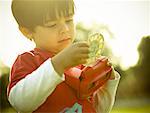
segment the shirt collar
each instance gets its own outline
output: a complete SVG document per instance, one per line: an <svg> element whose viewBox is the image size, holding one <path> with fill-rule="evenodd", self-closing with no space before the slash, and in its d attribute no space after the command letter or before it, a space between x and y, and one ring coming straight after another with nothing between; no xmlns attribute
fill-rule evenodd
<svg viewBox="0 0 150 113"><path fill-rule="evenodd" d="M54 53L53 53L49 51L38 48L34 48L34 52L39 53L37 54L41 54L45 56L50 57L50 58L54 56Z"/></svg>

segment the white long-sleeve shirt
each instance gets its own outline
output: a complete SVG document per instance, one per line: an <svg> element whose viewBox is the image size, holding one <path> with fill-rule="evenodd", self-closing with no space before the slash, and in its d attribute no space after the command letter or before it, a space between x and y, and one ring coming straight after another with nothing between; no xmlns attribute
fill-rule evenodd
<svg viewBox="0 0 150 113"><path fill-rule="evenodd" d="M8 97L9 101L14 108L19 112L24 113L30 113L37 110L38 109L47 101L48 101L49 96L53 94L54 93L56 88L60 83L64 82L64 74L62 77L59 75L57 73L54 69L54 68L51 62L51 55L44 51L38 50L40 49L36 49L33 51L27 52L19 56L18 57L15 62L11 70L10 81L10 83L8 87ZM108 80L106 84L98 90L95 96L95 103L96 101L95 107L95 111L98 113L109 113L113 106L115 98L116 92L120 77L118 73L116 71L115 74L115 79L112 79ZM64 93L66 92L61 92Z"/></svg>

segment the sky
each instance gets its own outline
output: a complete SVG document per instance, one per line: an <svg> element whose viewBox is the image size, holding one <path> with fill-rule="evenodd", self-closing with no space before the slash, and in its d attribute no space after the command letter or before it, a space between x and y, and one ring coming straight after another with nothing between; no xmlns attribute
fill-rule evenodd
<svg viewBox="0 0 150 113"><path fill-rule="evenodd" d="M88 26L92 25L94 23L107 25L111 31L114 35L114 38L112 39L107 40L114 55L115 56L120 59L120 63L122 68L125 69L130 68L128 67L133 66L137 63L138 59L138 54L137 49L139 42L140 44L141 37L148 35L150 35L150 0L75 0L76 7L76 11L75 18L76 22L81 22ZM11 0L0 0L0 60L6 65L10 67L13 63L17 56L17 55L34 48L34 44L25 38L18 29L17 22L16 24L15 20L12 15L11 10Z"/></svg>

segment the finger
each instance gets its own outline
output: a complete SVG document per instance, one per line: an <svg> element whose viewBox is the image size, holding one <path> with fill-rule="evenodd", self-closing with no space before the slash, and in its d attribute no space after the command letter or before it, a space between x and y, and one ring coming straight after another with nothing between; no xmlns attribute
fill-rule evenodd
<svg viewBox="0 0 150 113"><path fill-rule="evenodd" d="M78 42L75 44L79 47L89 47L89 44L87 42L83 41L84 42Z"/></svg>
<svg viewBox="0 0 150 113"><path fill-rule="evenodd" d="M84 57L79 57L77 61L76 59L76 63L79 64L83 64L87 63L87 59L89 59L87 57L89 56L82 56Z"/></svg>
<svg viewBox="0 0 150 113"><path fill-rule="evenodd" d="M90 52L89 48L87 47L83 47L79 49L80 53L83 54L89 54Z"/></svg>
<svg viewBox="0 0 150 113"><path fill-rule="evenodd" d="M114 79L115 77L115 71L113 66L111 66L112 70L111 73L111 77L109 78Z"/></svg>
<svg viewBox="0 0 150 113"><path fill-rule="evenodd" d="M105 56L101 56L97 59L101 60L105 58L107 58L107 59L109 58Z"/></svg>
<svg viewBox="0 0 150 113"><path fill-rule="evenodd" d="M87 60L85 59L81 59L80 64L86 64L87 62Z"/></svg>
<svg viewBox="0 0 150 113"><path fill-rule="evenodd" d="M80 55L79 59L85 59L85 60L89 58L89 55L87 54L84 54Z"/></svg>
<svg viewBox="0 0 150 113"><path fill-rule="evenodd" d="M112 61L109 57L108 60L107 64L108 66L112 66Z"/></svg>
<svg viewBox="0 0 150 113"><path fill-rule="evenodd" d="M112 66L112 63L108 61L107 64L107 66Z"/></svg>

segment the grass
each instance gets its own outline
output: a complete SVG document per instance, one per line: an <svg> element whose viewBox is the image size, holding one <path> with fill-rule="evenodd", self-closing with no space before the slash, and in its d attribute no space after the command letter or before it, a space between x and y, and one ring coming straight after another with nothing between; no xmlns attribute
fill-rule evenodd
<svg viewBox="0 0 150 113"><path fill-rule="evenodd" d="M128 107L122 108L124 107L120 108L113 108L111 112L112 113L150 113L150 105L148 106L134 107Z"/></svg>

